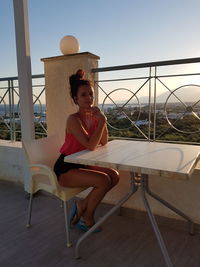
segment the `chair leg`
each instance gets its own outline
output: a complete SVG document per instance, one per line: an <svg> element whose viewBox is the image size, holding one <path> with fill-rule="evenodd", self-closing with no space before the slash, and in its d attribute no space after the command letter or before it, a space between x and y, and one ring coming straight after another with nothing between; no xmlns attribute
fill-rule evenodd
<svg viewBox="0 0 200 267"><path fill-rule="evenodd" d="M59 199L60 203L60 207L63 208L63 201L62 200L60 201Z"/></svg>
<svg viewBox="0 0 200 267"><path fill-rule="evenodd" d="M31 219L32 205L32 201L33 195L31 192L29 202L28 212L28 216L27 225L25 226L30 227L31 225Z"/></svg>
<svg viewBox="0 0 200 267"><path fill-rule="evenodd" d="M70 241L69 225L68 214L68 203L65 201L63 201L64 209L65 224L66 232L67 243L67 247L71 247L72 245Z"/></svg>

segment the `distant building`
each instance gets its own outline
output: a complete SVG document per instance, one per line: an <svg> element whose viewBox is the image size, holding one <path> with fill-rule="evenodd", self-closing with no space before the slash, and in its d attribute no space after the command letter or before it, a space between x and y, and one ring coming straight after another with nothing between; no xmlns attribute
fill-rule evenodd
<svg viewBox="0 0 200 267"><path fill-rule="evenodd" d="M136 126L140 126L147 125L149 124L149 121L146 119L144 120L138 120L132 123L135 124ZM150 123L151 125L151 120Z"/></svg>

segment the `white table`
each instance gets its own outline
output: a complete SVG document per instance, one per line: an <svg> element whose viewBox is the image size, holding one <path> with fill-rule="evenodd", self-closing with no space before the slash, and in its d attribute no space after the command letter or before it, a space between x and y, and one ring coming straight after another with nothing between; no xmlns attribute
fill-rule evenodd
<svg viewBox="0 0 200 267"><path fill-rule="evenodd" d="M94 151L85 150L65 157L66 162L78 163L88 165L94 165L104 167L113 168L119 170L125 170L131 172L131 188L129 193L123 198L87 232L80 238L76 245L76 257L79 258L79 249L80 243L100 225L137 191L140 188L142 198L159 245L163 254L167 266L173 266L169 256L155 219L146 197L146 193L150 195L157 200L187 220L190 225L190 233L193 233L193 222L189 217L161 198L152 192L150 190L148 184L148 175L157 175L161 177L168 177L173 179L177 178L184 179L189 179L200 157L200 146L190 145L176 144L126 140L115 140L108 143L107 145L99 147Z"/></svg>

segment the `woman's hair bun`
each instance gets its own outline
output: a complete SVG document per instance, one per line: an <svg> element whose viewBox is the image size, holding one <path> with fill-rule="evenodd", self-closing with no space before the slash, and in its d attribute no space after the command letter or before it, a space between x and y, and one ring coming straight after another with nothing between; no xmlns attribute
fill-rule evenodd
<svg viewBox="0 0 200 267"><path fill-rule="evenodd" d="M76 74L79 79L79 80L83 79L85 74L83 70L81 69L79 69L76 73Z"/></svg>
<svg viewBox="0 0 200 267"><path fill-rule="evenodd" d="M81 69L79 69L76 73L76 74L70 76L70 77L69 81L71 86L72 86L76 85L79 80L83 80L84 75L84 71Z"/></svg>
<svg viewBox="0 0 200 267"><path fill-rule="evenodd" d="M90 82L89 80L85 80L84 78L84 74L85 74L83 70L81 69L79 69L76 73L76 74L71 75L69 79L70 85L71 90L70 91L71 96L75 103L76 104L75 96L76 98L77 96L78 90L80 86L84 86L87 85L91 86Z"/></svg>

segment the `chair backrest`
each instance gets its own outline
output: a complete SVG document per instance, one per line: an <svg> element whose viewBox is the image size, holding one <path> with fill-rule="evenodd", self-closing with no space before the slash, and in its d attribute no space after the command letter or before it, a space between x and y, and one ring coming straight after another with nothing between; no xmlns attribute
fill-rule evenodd
<svg viewBox="0 0 200 267"><path fill-rule="evenodd" d="M45 138L37 139L30 141L23 141L23 145L29 160L30 165L31 164L42 164L46 165L52 169L57 158L58 158L59 154L59 150L61 145L60 142L58 135L53 135Z"/></svg>

